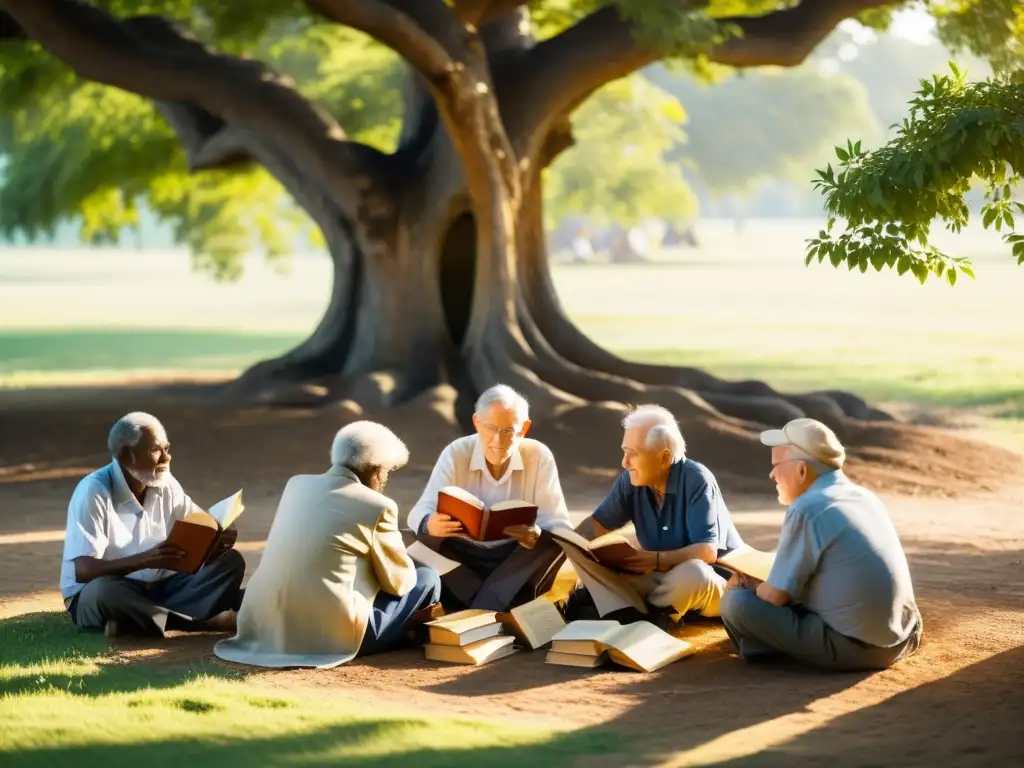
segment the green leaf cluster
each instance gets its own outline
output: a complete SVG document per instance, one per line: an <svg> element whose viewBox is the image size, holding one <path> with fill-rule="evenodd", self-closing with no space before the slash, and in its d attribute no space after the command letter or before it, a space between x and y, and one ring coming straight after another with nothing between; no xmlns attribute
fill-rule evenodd
<svg viewBox="0 0 1024 768"><path fill-rule="evenodd" d="M577 145L557 159L545 175L545 216L550 227L566 215L583 214L598 226L614 223L629 227L648 217L658 217L683 223L694 214L698 203L678 164L666 162L667 155L684 137L683 126L687 115L679 102L642 76L636 75L612 83L596 92L573 116L572 124Z"/></svg>
<svg viewBox="0 0 1024 768"><path fill-rule="evenodd" d="M123 91L79 80L70 69L32 43L0 45L0 237L26 236L30 241L51 237L62 221L77 221L83 239L94 244L115 244L132 232L144 211L152 213L171 228L175 241L189 249L196 267L223 281L238 278L247 254L258 253L283 265L283 257L319 237L310 222L269 174L259 167L190 174L182 148L152 103ZM190 30L218 50L260 59L292 79L298 89L333 113L351 137L387 151L396 146L401 112L400 63L396 55L357 32L335 25L318 23L293 0L257 0L241 5L210 0L127 2L108 1L98 4L123 17L154 12L187 23Z"/></svg>
<svg viewBox="0 0 1024 768"><path fill-rule="evenodd" d="M1024 79L1018 73L973 83L951 63L951 73L924 80L910 104L910 114L898 127L894 138L874 152L863 151L860 141L836 148L837 165L819 171L813 185L824 194L830 218L827 228L808 241L807 262L829 260L835 267L845 262L850 269L895 268L900 275L911 271L923 284L931 274L955 283L957 272L973 276L969 261L946 254L928 242L933 220L940 219L950 231L958 232L968 223L970 212L965 198L975 178L986 184L987 202L982 210L983 226L1008 230L1005 237L1019 263L1024 263L1024 242L1014 231L1014 210L1024 210L1013 198L1024 170ZM842 230L837 229L837 220L843 219Z"/></svg>

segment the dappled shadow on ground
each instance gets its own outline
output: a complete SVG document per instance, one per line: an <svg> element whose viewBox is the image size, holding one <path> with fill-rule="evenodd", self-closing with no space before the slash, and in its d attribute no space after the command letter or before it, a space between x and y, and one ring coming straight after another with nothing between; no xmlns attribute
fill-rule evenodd
<svg viewBox="0 0 1024 768"><path fill-rule="evenodd" d="M817 766L829 763L837 756L837 745L843 745L844 752L862 755L858 763L865 768L888 765L917 766L991 765L1007 766L1024 764L1024 734L1021 729L1024 718L1024 646L1019 646L966 667L945 678L899 693L877 705L840 716L813 730L771 750L725 764L738 767L756 765Z"/></svg>

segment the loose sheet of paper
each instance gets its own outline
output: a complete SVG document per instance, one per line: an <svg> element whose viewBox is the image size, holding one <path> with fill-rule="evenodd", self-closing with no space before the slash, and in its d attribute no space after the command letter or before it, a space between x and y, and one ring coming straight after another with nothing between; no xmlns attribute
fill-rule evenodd
<svg viewBox="0 0 1024 768"><path fill-rule="evenodd" d="M449 559L418 541L416 541L407 547L407 551L411 559L420 564L431 568L442 576L452 571L456 568L460 566L459 562Z"/></svg>

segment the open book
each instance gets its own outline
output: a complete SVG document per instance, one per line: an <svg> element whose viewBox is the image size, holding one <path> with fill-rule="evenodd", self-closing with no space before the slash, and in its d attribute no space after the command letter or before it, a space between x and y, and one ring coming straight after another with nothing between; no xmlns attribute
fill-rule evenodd
<svg viewBox="0 0 1024 768"><path fill-rule="evenodd" d="M552 531L552 536L576 547L587 557L600 564L618 571L624 570L625 560L639 552L628 539L621 535L613 532L588 540L575 531L567 528L558 528Z"/></svg>
<svg viewBox="0 0 1024 768"><path fill-rule="evenodd" d="M467 535L472 539L478 541L497 541L509 538L503 531L506 527L517 525L533 525L537 519L538 505L521 500L512 500L496 503L489 508L479 499L471 493L456 486L446 486L438 492L437 511L447 515L461 523Z"/></svg>
<svg viewBox="0 0 1024 768"><path fill-rule="evenodd" d="M223 530L228 528L243 512L242 491L240 490L231 496L215 504L206 512L199 511L190 513L182 519L175 522L167 538L167 544L177 547L186 552L185 557L171 562L165 569L189 573L194 573L205 564L208 558L217 547Z"/></svg>
<svg viewBox="0 0 1024 768"><path fill-rule="evenodd" d="M606 654L610 660L620 665L642 672L652 672L694 652L694 646L670 635L649 622L641 621L623 625L613 621L573 621L554 636L548 660L552 663L566 663L563 654L594 658ZM589 663L573 663L577 666L597 666Z"/></svg>
<svg viewBox="0 0 1024 768"><path fill-rule="evenodd" d="M764 582L768 577L774 562L775 552L765 552L757 550L747 545L742 545L727 554L718 557L715 563L734 572L752 577Z"/></svg>
<svg viewBox="0 0 1024 768"><path fill-rule="evenodd" d="M505 613L499 613L498 617L508 632L523 640L530 649L534 650L549 643L558 632L565 628L566 624L556 605L545 597L540 597L516 607Z"/></svg>

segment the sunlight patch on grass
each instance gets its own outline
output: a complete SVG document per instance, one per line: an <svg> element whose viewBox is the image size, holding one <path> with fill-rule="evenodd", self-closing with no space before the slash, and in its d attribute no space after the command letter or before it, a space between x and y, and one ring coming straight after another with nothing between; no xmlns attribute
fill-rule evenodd
<svg viewBox="0 0 1024 768"><path fill-rule="evenodd" d="M263 766L390 765L498 765L516 762L532 765L562 765L581 755L609 753L622 748L622 736L591 731L575 732L442 717L389 709L376 711L365 703L322 693L284 693L264 683L230 674L215 666L151 665L135 660L129 662L108 650L103 636L75 631L64 614L43 613L0 620L0 763L7 768L49 765L99 766L143 764L148 768L187 765L191 768L258 761Z"/></svg>

